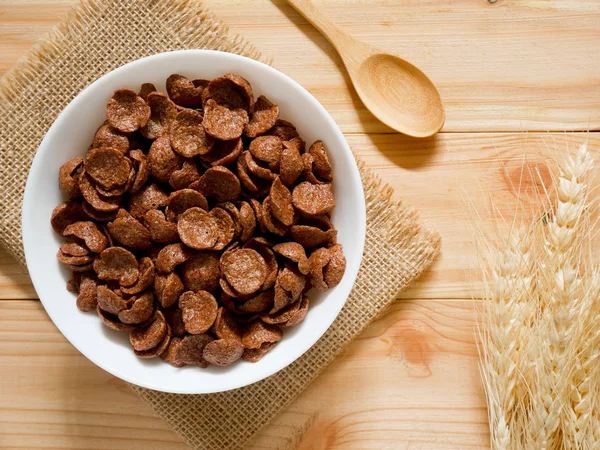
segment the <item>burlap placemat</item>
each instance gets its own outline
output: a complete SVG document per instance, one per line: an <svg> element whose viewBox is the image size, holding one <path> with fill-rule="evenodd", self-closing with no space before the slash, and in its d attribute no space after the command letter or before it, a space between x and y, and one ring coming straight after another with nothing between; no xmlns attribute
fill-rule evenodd
<svg viewBox="0 0 600 450"><path fill-rule="evenodd" d="M257 50L241 38L229 34L224 26L194 0L87 0L78 5L48 39L40 43L11 70L0 83L0 242L21 264L25 265L21 237L21 203L28 170L39 143L59 112L87 85L114 68L141 57L170 50L192 48L215 49L237 53L268 62ZM391 189L382 185L367 168L359 163L367 201L367 234L363 263L356 283L344 309L322 339L292 365L265 380L244 388L214 395L178 395L161 393L133 386L134 390L195 449L242 449L252 437L306 388L349 342L389 305L406 286L426 269L438 253L440 238L420 225L413 210L391 199Z"/></svg>

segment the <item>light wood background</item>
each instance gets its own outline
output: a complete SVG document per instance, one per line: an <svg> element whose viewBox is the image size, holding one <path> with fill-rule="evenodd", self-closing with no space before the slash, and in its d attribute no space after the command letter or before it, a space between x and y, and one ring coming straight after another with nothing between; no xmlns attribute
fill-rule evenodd
<svg viewBox="0 0 600 450"><path fill-rule="evenodd" d="M423 219L443 236L442 257L423 279L410 288L386 315L372 325L298 400L254 441L252 449L299 448L306 449L444 449L486 448L488 438L486 408L478 374L474 326L480 289L471 210L481 211L480 226L494 236L502 236L508 226L504 219L514 214L519 186L528 212L534 209L539 185L551 182L550 160L588 139L593 150L600 151L600 136L592 131L600 129L600 2L594 0L456 0L319 1L325 12L358 38L405 57L423 69L439 87L448 111L444 131L432 139L416 140L393 133L366 111L349 85L340 60L326 41L283 1L204 0L208 7L237 33L249 39L283 71L302 84L323 103L341 127L355 153L395 188L396 196L418 208ZM122 383L87 361L57 331L38 302L28 278L7 255L0 250L0 448L65 449L185 449L185 444ZM6 70L61 19L75 0L0 0L0 74ZM520 183L523 161L535 176L528 176Z"/></svg>

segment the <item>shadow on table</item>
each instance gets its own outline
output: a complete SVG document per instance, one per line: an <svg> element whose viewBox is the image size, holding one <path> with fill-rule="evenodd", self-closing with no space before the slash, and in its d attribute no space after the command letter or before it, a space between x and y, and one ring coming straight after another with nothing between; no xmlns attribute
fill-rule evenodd
<svg viewBox="0 0 600 450"><path fill-rule="evenodd" d="M290 17L290 21L312 41L316 46L320 48L335 65L342 75L349 90L354 109L358 112L357 117L365 134L368 135L373 145L394 164L409 170L426 166L433 158L438 151L440 145L440 140L436 135L429 138L415 138L401 134L381 122L364 106L357 93L341 58L333 46L319 32L288 4L284 3L274 2L275 6L285 15ZM374 122L380 131L374 133L368 131ZM351 136L346 135L347 139Z"/></svg>

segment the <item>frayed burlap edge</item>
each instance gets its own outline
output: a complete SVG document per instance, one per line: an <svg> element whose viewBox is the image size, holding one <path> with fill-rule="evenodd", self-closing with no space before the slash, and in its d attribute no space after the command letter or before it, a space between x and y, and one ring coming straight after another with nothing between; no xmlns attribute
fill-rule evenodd
<svg viewBox="0 0 600 450"><path fill-rule="evenodd" d="M84 0L70 12L66 20L19 62L0 82L0 137L0 195L3 201L0 207L0 243L24 265L20 228L20 210L27 171L43 135L58 114L78 92L101 75L129 61L157 52L187 48L206 48L233 52L271 63L241 37L228 35L227 28L195 0ZM374 319L383 313L401 291L428 267L439 251L439 236L420 226L414 209L392 199L392 189L382 183L369 169L359 163L367 205L367 233L364 258L356 283L344 309L321 340L292 365L265 380L244 388L223 393L200 396L165 394L132 386L194 449L241 449L262 428L300 394L337 355ZM92 38L107 45L116 41L131 43L120 51L116 48L106 55L89 46L90 54L81 55L85 43ZM289 428L290 442L297 443L309 425ZM30 101L39 97L47 100L43 108ZM135 47L137 33L143 34L143 47ZM87 67L71 67L82 59L90 60ZM70 83L58 84L56 71Z"/></svg>
<svg viewBox="0 0 600 450"><path fill-rule="evenodd" d="M127 7L131 9L138 8L155 15L160 15L160 21L155 20L153 25L162 27L170 32L174 42L169 43L169 50L178 49L197 48L227 51L249 57L268 64L272 63L271 58L266 58L251 44L241 36L229 33L228 27L194 0L131 0L124 2L117 0L83 0L70 10L65 19L53 29L47 37L42 39L9 70L0 80L0 116L9 117L15 112L10 109L31 92L36 95L32 90L56 64L68 48L77 42L77 38L99 23L106 11L114 11L114 5L128 3ZM90 83L79 86L74 82L72 94L44 116L45 123L40 123L43 132L33 136L28 149L22 149L20 145L11 145L10 135L5 138L0 134L0 180L8 186L0 185L0 243L22 266L26 266L21 237L21 208L27 172L44 134L56 117L75 95ZM18 164L22 170L16 171L14 165L3 163L10 157L5 154L12 148L24 158ZM105 73L125 63L143 56L127 57L126 52L122 52L123 58L116 54L113 61L121 63L105 69ZM118 48L112 48L109 52L118 52ZM10 128L3 132L11 132Z"/></svg>
<svg viewBox="0 0 600 450"><path fill-rule="evenodd" d="M18 60L15 64L0 80L0 102L14 100L22 91L43 74L49 63L61 55L64 49L63 43L79 33L85 27L97 20L98 14L110 7L111 2L100 0L81 0L79 4L75 5L67 14L64 20L54 27L47 37L42 38L32 49ZM212 13L201 7L199 1L191 0L130 0L134 3L151 5L161 2L164 9L165 26L171 28L173 32L186 37L181 40L182 44L202 41L202 48L226 51L246 56L271 65L273 59L264 57L253 45L237 34L232 34L227 26ZM187 14L192 8L195 14ZM222 50L225 44L229 50Z"/></svg>
<svg viewBox="0 0 600 450"><path fill-rule="evenodd" d="M196 450L242 449L250 442L308 386L371 322L385 313L398 295L428 267L439 254L440 236L419 224L417 212L401 202L393 200L393 190L363 165L359 163L365 192L367 211L367 232L363 262L354 287L341 313L321 339L299 359L286 368L266 379L241 389L209 395L179 395L162 393L131 385L133 389L152 406L155 411L180 434L186 443ZM259 448L273 450L291 450L296 448L318 414L318 410L308 411L306 420L296 421L277 427L277 440L261 439ZM248 409L244 401L253 398L257 410ZM230 419L226 423L222 423L224 415ZM237 428L230 428L233 422Z"/></svg>

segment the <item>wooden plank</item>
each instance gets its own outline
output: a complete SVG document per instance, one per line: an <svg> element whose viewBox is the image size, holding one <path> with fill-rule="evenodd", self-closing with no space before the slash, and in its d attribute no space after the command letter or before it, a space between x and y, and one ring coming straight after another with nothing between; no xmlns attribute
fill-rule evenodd
<svg viewBox="0 0 600 450"><path fill-rule="evenodd" d="M487 413L478 373L478 360L474 336L475 314L473 301L437 301L407 300L396 302L387 314L368 328L325 373L256 439L252 448L257 450L292 449L301 441L300 449L440 449L487 448ZM297 433L302 427L309 428L305 434Z"/></svg>
<svg viewBox="0 0 600 450"><path fill-rule="evenodd" d="M36 299L37 295L31 283L31 281L25 269L21 268L19 264L0 246L0 299Z"/></svg>
<svg viewBox="0 0 600 450"><path fill-rule="evenodd" d="M459 2L451 0L360 0L352 2L321 0L318 4L334 21L360 39L406 58L424 70L438 86L447 107L446 131L588 130L600 128L600 52L596 51L600 40L600 4L595 0L555 0L551 1L525 0L518 2L471 0ZM205 4L235 32L245 37L268 56L272 56L277 67L307 88L331 113L345 133L391 132L367 112L348 82L340 59L324 38L282 0L204 0ZM35 41L49 30L76 0L0 0L0 51L4 57L0 64L0 73L5 72Z"/></svg>
<svg viewBox="0 0 600 450"><path fill-rule="evenodd" d="M517 193L520 189L527 210L518 212L523 220L531 219L539 201L537 195L542 183L549 185L551 180L549 168L552 159L571 151L587 139L590 147L596 153L600 151L600 133L580 133L560 134L533 133L479 134L445 133L431 139L421 140L409 138L396 134L350 135L346 138L358 157L393 187L395 198L406 202L416 208L427 225L438 231L442 237L442 255L426 275L403 294L403 298L477 298L481 296L478 271L479 265L475 243L475 216L469 209L471 204L481 215L478 225L484 231L501 238L507 236L511 218L517 209ZM14 263L0 251L0 298L34 298L34 293L25 276L18 273ZM518 183L523 171L525 179L520 188ZM493 213L489 212L491 203L497 206ZM530 172L540 171L541 180Z"/></svg>
<svg viewBox="0 0 600 450"><path fill-rule="evenodd" d="M442 256L424 276L410 287L402 296L408 298L479 298L482 294L480 279L480 261L475 240L482 232L491 239L501 243L508 235L513 217L528 223L539 214L540 194L552 184L553 160L567 156L586 140L593 154L600 152L600 135L596 133L508 133L454 134L444 133L430 139L420 140L398 135L349 135L347 140L357 155L386 182L393 187L394 197L415 207L426 224L439 232L442 237Z"/></svg>
<svg viewBox="0 0 600 450"><path fill-rule="evenodd" d="M479 381L474 333L474 302L406 300L395 303L388 313L369 327L318 380L253 442L252 449L287 449L302 441L301 449L462 448L484 448L487 440L487 425L485 405ZM107 449L183 449L181 442L132 392L125 383L114 378L88 361L69 344L50 322L39 302L19 301L0 301L0 375L3 381L0 398L0 448Z"/></svg>
<svg viewBox="0 0 600 450"><path fill-rule="evenodd" d="M153 413L124 382L116 379L84 358L60 333L51 322L39 302L27 301L0 301L0 376L3 380L0 397L0 448L124 449L178 449L182 450L187 448L162 420L155 417Z"/></svg>
<svg viewBox="0 0 600 450"><path fill-rule="evenodd" d="M360 0L352 2L321 0L315 2L339 25L359 39L406 58L426 72L438 87L447 107L445 131L574 130L598 129L600 125L600 54L589 51L600 43L600 4L593 0L577 1L529 1L492 3L482 0L457 1L453 0ZM366 111L353 90L348 88L349 79L341 69L341 60L323 37L283 1L248 2L243 0L209 0L205 3L237 33L246 37L267 55L274 55L275 65L305 86L322 102L345 132L390 132ZM260 21L249 21L247 17L260 17ZM276 49L272 36L277 36Z"/></svg>

